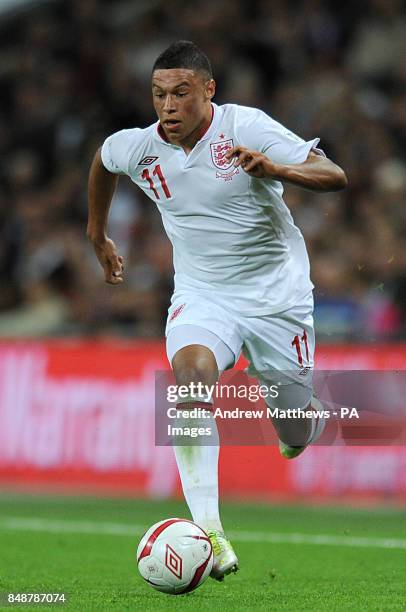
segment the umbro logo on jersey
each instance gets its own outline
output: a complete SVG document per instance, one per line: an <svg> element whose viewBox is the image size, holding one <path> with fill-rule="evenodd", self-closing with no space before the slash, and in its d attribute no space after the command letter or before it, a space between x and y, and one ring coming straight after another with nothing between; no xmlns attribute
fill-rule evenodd
<svg viewBox="0 0 406 612"><path fill-rule="evenodd" d="M140 161L138 165L150 165L154 163L158 158L158 156L146 156Z"/></svg>

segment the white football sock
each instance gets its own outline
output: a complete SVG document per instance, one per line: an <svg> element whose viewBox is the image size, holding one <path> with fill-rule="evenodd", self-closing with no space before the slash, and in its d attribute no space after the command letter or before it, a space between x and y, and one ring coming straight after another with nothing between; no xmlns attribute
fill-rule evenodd
<svg viewBox="0 0 406 612"><path fill-rule="evenodd" d="M219 512L218 479L219 439L216 421L211 412L209 418L179 418L172 425L179 427L195 427L210 428L211 436L199 436L192 439L188 437L188 442L194 442L188 446L174 446L174 450L183 490L184 496L194 521L205 530L223 530L220 519ZM177 409L185 410L185 404L178 404ZM187 410L193 409L193 403L187 403ZM202 408L202 403L197 401L197 407Z"/></svg>
<svg viewBox="0 0 406 612"><path fill-rule="evenodd" d="M313 415L312 418L311 429L307 444L316 442L320 437L324 430L326 422L324 417L320 415L325 411L323 405L318 398L313 395L310 404L311 407L319 413L318 415Z"/></svg>

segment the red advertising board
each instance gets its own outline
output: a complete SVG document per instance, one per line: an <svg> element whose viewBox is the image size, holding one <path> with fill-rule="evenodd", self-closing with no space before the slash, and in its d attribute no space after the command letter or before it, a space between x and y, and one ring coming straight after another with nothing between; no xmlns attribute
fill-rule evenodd
<svg viewBox="0 0 406 612"><path fill-rule="evenodd" d="M153 496L166 496L180 493L176 466L171 448L154 446L154 394L155 372L168 367L162 342L96 342L59 340L44 342L9 342L0 344L0 486L80 492ZM311 447L299 458L290 462L281 458L276 447L224 447L221 454L220 479L223 495L251 499L301 499L340 500L352 498L404 502L406 498L406 449L400 446L352 447ZM318 367L324 369L406 369L406 345L367 346L322 346L318 353Z"/></svg>

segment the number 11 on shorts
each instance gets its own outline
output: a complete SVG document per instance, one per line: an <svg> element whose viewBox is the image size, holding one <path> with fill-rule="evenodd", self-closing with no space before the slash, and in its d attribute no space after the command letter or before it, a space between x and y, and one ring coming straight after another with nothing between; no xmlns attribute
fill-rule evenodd
<svg viewBox="0 0 406 612"><path fill-rule="evenodd" d="M291 344L293 346L296 348L298 361L299 365L303 368L303 360L301 343L305 346L306 360L309 364L309 356L308 339L307 334L305 330L303 330L303 335L300 337L299 335L295 335Z"/></svg>

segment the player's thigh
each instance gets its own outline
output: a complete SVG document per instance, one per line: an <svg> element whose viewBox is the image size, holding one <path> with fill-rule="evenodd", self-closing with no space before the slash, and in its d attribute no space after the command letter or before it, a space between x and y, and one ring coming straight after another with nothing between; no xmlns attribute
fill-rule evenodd
<svg viewBox="0 0 406 612"><path fill-rule="evenodd" d="M174 300L169 310L166 331L166 343L168 360L173 365L175 356L186 347L197 345L207 348L214 354L218 370L222 371L233 366L241 350L242 341L237 331L237 325L230 314L221 307L203 298L192 296L184 296Z"/></svg>
<svg viewBox="0 0 406 612"><path fill-rule="evenodd" d="M177 380L178 384L186 384L201 381L212 385L217 379L220 371L224 370L233 365L235 357L232 351L220 338L210 331L202 327L186 324L175 327L168 335L166 342L167 353Z"/></svg>
<svg viewBox="0 0 406 612"><path fill-rule="evenodd" d="M263 384L277 384L279 389L278 397L274 399L270 398L268 403L283 409L306 407L311 399L312 391L312 378L314 363L315 337L313 322L312 306L311 302L277 315L272 315L244 320L245 333L244 340L244 354L249 362L249 373L258 378Z"/></svg>

